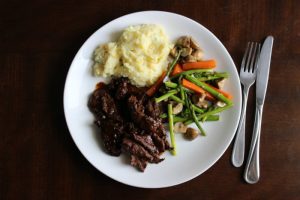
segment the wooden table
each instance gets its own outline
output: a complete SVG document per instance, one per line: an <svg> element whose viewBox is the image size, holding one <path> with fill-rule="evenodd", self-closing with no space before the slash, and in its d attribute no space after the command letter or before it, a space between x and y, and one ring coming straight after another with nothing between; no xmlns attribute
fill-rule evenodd
<svg viewBox="0 0 300 200"><path fill-rule="evenodd" d="M191 0L186 1L164 0L159 1L125 0L112 0L106 1L92 0L83 2L67 1L11 1L0 2L0 103L1 107L0 116L1 131L0 148L0 199L150 199L300 199L300 193L300 33L300 1L269 0L257 1L201 1ZM230 162L232 145L215 165L200 176L186 183L174 187L161 189L140 189L124 185L105 176L88 163L80 153L71 138L65 122L62 103L63 88L67 72L74 55L86 39L102 25L122 15L142 10L161 10L179 13L195 20L207 27L223 42L239 68L247 41L262 41L264 37L270 34L275 38L268 91L264 109L261 143L261 181L254 185L246 184L242 178L243 168L234 168ZM251 137L254 112L255 93L252 87L249 98L247 121L247 153Z"/></svg>

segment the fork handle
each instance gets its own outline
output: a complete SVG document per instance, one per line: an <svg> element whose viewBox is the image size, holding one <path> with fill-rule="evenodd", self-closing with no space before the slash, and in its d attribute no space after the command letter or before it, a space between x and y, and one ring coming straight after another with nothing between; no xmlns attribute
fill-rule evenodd
<svg viewBox="0 0 300 200"><path fill-rule="evenodd" d="M260 177L259 155L259 148L261 129L262 109L263 107L260 105L256 105L255 118L253 133L251 143L249 154L244 174L244 178L246 182L252 184L257 183Z"/></svg>
<svg viewBox="0 0 300 200"><path fill-rule="evenodd" d="M240 120L239 122L233 149L232 156L232 164L236 167L240 167L243 163L244 159L245 143L245 130L246 112L247 102L248 98L249 86L244 86L243 93L243 99L242 110Z"/></svg>

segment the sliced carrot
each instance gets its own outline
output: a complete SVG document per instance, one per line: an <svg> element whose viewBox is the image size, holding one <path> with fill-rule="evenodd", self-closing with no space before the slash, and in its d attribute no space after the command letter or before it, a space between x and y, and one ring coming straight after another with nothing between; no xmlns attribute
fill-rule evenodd
<svg viewBox="0 0 300 200"><path fill-rule="evenodd" d="M171 74L171 76L173 76L182 72L183 72L182 67L178 64L176 64Z"/></svg>
<svg viewBox="0 0 300 200"><path fill-rule="evenodd" d="M226 92L215 87L211 85L206 83L208 85L212 88L225 96L226 98L231 99L233 98L233 96L227 92Z"/></svg>
<svg viewBox="0 0 300 200"><path fill-rule="evenodd" d="M157 81L146 91L146 94L149 96L153 96L157 90L158 90L162 83L166 75L166 72L164 71Z"/></svg>
<svg viewBox="0 0 300 200"><path fill-rule="evenodd" d="M212 60L208 60L195 62L188 62L183 64L183 70L201 69L211 69L216 67L216 62L213 58Z"/></svg>
<svg viewBox="0 0 300 200"><path fill-rule="evenodd" d="M193 83L185 79L182 79L182 85L187 88L194 91L194 92L202 94L205 94L207 99L211 100L215 100L215 98L209 93L204 90L200 87Z"/></svg>

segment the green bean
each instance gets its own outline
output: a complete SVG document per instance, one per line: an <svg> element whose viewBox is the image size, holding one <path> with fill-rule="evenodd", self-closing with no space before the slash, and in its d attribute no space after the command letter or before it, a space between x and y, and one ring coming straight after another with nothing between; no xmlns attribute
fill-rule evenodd
<svg viewBox="0 0 300 200"><path fill-rule="evenodd" d="M181 99L178 97L174 95L171 95L170 98L171 99L179 103L183 103L181 104L185 105L185 102Z"/></svg>
<svg viewBox="0 0 300 200"><path fill-rule="evenodd" d="M180 94L181 99L184 101L185 96L184 95L184 91L182 86L180 84L179 88Z"/></svg>
<svg viewBox="0 0 300 200"><path fill-rule="evenodd" d="M178 122L182 122L186 121L186 118L182 117L175 116L173 117L173 121L174 123Z"/></svg>
<svg viewBox="0 0 300 200"><path fill-rule="evenodd" d="M179 122L184 122L188 120L190 120L190 118L186 117L173 116L173 121L174 123ZM218 121L219 119L219 115L211 115L207 116L205 121ZM159 117L163 119L167 118L168 117L167 113L164 113L159 116ZM198 119L199 114L197 117Z"/></svg>
<svg viewBox="0 0 300 200"><path fill-rule="evenodd" d="M197 70L192 70L184 71L180 73L175 75L176 76L172 76L171 79L174 79L179 77L180 76L192 74L196 73L211 72L211 69L195 69Z"/></svg>
<svg viewBox="0 0 300 200"><path fill-rule="evenodd" d="M185 91L183 95L184 95L184 100L185 104L183 105L186 105L190 112L190 110L188 100L189 100ZM196 112L201 113L203 113L205 111L203 110L197 106L193 104L190 102L191 106L193 106Z"/></svg>
<svg viewBox="0 0 300 200"><path fill-rule="evenodd" d="M229 76L227 72L220 73L214 72L212 73L204 73L194 74L192 75L200 81L205 81L218 79L223 78L228 78L228 76Z"/></svg>
<svg viewBox="0 0 300 200"><path fill-rule="evenodd" d="M181 54L181 51L183 50L179 50L178 54L173 61L170 66L167 72L166 77L168 78L170 74L173 70L173 69L177 62Z"/></svg>
<svg viewBox="0 0 300 200"><path fill-rule="evenodd" d="M170 81L166 81L165 83L164 81L165 86L171 88L177 88L178 85L175 83Z"/></svg>
<svg viewBox="0 0 300 200"><path fill-rule="evenodd" d="M165 94L157 98L155 98L155 102L158 103L166 99L167 99L172 95L176 94L178 91L176 90L171 90L169 91Z"/></svg>
<svg viewBox="0 0 300 200"><path fill-rule="evenodd" d="M203 136L206 136L206 134L204 130L200 124L196 116L195 111L193 107L191 107L191 111L193 120Z"/></svg>
<svg viewBox="0 0 300 200"><path fill-rule="evenodd" d="M211 115L207 116L205 121L218 121L219 119L219 115Z"/></svg>
<svg viewBox="0 0 300 200"><path fill-rule="evenodd" d="M185 98L184 91L182 85L181 80L182 82L182 76L179 76L178 81L179 88L181 100L182 99L184 102Z"/></svg>
<svg viewBox="0 0 300 200"><path fill-rule="evenodd" d="M188 93L184 93L185 98L184 96L185 101L184 99L185 103L185 104L187 108L188 113L191 117L191 112L189 104L189 100L187 94Z"/></svg>
<svg viewBox="0 0 300 200"><path fill-rule="evenodd" d="M196 112L200 113L204 113L205 111L197 106L193 104L191 104L191 105Z"/></svg>
<svg viewBox="0 0 300 200"><path fill-rule="evenodd" d="M232 103L231 105L228 105L223 107L219 107L211 111L206 112L197 116L197 119L200 120L205 117L208 116L216 114L221 112L231 107L232 105L233 107ZM184 122L185 125L189 125L190 124L194 121L191 120L188 120Z"/></svg>
<svg viewBox="0 0 300 200"><path fill-rule="evenodd" d="M191 76L187 75L184 77L195 84L208 92L218 99L224 102L228 105L232 105L233 104L232 101L227 98L221 93L210 87L210 86L203 82L198 80L195 78Z"/></svg>
<svg viewBox="0 0 300 200"><path fill-rule="evenodd" d="M176 155L176 147L175 138L173 124L173 117L172 108L172 104L168 104L168 115L169 127L170 137L172 149L171 152L174 155Z"/></svg>

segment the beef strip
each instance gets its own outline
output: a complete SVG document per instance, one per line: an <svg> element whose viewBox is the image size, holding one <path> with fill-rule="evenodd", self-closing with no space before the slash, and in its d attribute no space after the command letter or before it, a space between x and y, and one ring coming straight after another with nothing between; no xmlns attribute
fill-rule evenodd
<svg viewBox="0 0 300 200"><path fill-rule="evenodd" d="M107 118L112 119L118 121L122 121L122 118L118 109L116 105L115 101L109 93L107 89L105 87L103 88L96 89L90 97L89 100L88 105L91 111L95 114L97 118L101 118L103 119Z"/></svg>
<svg viewBox="0 0 300 200"><path fill-rule="evenodd" d="M130 96L128 99L128 108L132 118L135 124L137 124L140 128L144 129L150 133L155 133L159 135L161 137L165 137L165 130L160 120L156 119L158 120L153 119L151 116L147 116L144 112L144 107L141 101L138 100L136 96Z"/></svg>
<svg viewBox="0 0 300 200"><path fill-rule="evenodd" d="M152 99L149 99L146 103L145 109L145 113L149 116L157 120L158 119L160 119L160 117L159 117L161 113L157 103Z"/></svg>
<svg viewBox="0 0 300 200"><path fill-rule="evenodd" d="M156 134L155 133L151 135L151 137L159 152L161 153L165 151L167 149L169 149L165 147L168 146L170 146L165 144L169 142L165 141L166 140L160 137Z"/></svg>
<svg viewBox="0 0 300 200"><path fill-rule="evenodd" d="M159 158L159 155L153 155L148 152L144 147L133 140L132 140L128 138L124 138L123 140L122 147L122 151L125 152L129 153L130 155L134 155L136 159L138 159L142 161L146 161L152 163L158 163L162 161L164 159Z"/></svg>
<svg viewBox="0 0 300 200"><path fill-rule="evenodd" d="M152 139L150 135L144 135L132 134L132 138L146 149L146 150L153 155L158 156L159 152Z"/></svg>
<svg viewBox="0 0 300 200"><path fill-rule="evenodd" d="M142 121L144 117L144 108L143 104L139 101L137 97L132 95L132 96L129 97L127 103L128 109L134 122L138 122L138 123ZM142 126L141 128L143 128Z"/></svg>
<svg viewBox="0 0 300 200"><path fill-rule="evenodd" d="M147 161L139 158L134 155L130 155L130 164L135 167L142 172L144 172L145 169L147 165Z"/></svg>
<svg viewBox="0 0 300 200"><path fill-rule="evenodd" d="M100 125L101 131L101 136L105 148L109 154L115 156L119 156L121 153L121 146L123 138L124 132L124 124L119 122L117 122L109 119L101 122L101 127Z"/></svg>
<svg viewBox="0 0 300 200"><path fill-rule="evenodd" d="M121 80L118 85L117 90L116 88L115 98L119 100L124 100L122 99L128 98L128 96L132 95L139 96L143 95L144 91L145 93L145 88L139 88L131 84L128 78L121 78Z"/></svg>
<svg viewBox="0 0 300 200"><path fill-rule="evenodd" d="M149 116L145 116L144 120L142 124L143 125L147 128L147 130L153 134L155 134L159 135L159 137L165 138L166 136L165 130L161 121L162 120L156 120Z"/></svg>
<svg viewBox="0 0 300 200"><path fill-rule="evenodd" d="M108 91L112 94L115 94L117 89L122 81L123 81L124 78L112 78L110 82L107 86Z"/></svg>
<svg viewBox="0 0 300 200"><path fill-rule="evenodd" d="M102 87L95 90L91 96L88 103L89 108L93 112L96 117L95 124L100 128L100 132L103 143L106 150L109 154L115 156L119 156L121 152L121 145L123 137L124 131L124 121L116 105L115 100L111 96L106 88Z"/></svg>
<svg viewBox="0 0 300 200"><path fill-rule="evenodd" d="M168 142L166 139L166 135L165 130L162 123L160 119L154 119L150 116L148 116L144 113L145 109L141 101L140 101L134 96L130 96L128 100L128 105L129 111L133 120L135 124L149 133L153 141L160 153L164 152L164 151L170 147Z"/></svg>

